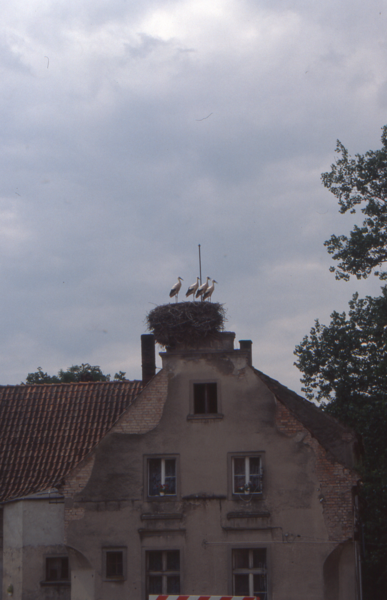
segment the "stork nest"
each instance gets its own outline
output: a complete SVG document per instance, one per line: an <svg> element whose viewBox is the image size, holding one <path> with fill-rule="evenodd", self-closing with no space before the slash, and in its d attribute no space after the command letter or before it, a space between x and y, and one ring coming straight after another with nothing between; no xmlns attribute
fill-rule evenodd
<svg viewBox="0 0 387 600"><path fill-rule="evenodd" d="M156 342L163 346L172 348L181 343L194 347L204 340L216 339L219 333L223 328L225 320L225 310L221 304L208 302L183 302L179 303L174 303L158 306L149 313L146 318L148 329L154 334Z"/></svg>

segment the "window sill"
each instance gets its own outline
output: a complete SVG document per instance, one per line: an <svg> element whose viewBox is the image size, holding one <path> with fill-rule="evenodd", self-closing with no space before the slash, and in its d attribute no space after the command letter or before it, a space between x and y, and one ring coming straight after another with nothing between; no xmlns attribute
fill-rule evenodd
<svg viewBox="0 0 387 600"><path fill-rule="evenodd" d="M237 502L248 499L252 501L261 501L263 498L263 492L248 494L246 494L242 492L243 493L232 493L232 500Z"/></svg>
<svg viewBox="0 0 387 600"><path fill-rule="evenodd" d="M148 496L146 501L149 502L160 501L164 502L167 501L171 501L175 502L179 500L178 499L177 495L166 495L162 496L156 495L158 496Z"/></svg>
<svg viewBox="0 0 387 600"><path fill-rule="evenodd" d="M190 414L187 416L187 420L190 421L203 421L220 420L224 418L224 415L220 413L212 414L201 413L199 414Z"/></svg>
<svg viewBox="0 0 387 600"><path fill-rule="evenodd" d="M42 587L59 586L70 586L71 584L70 580L59 580L55 581L41 581L40 584Z"/></svg>

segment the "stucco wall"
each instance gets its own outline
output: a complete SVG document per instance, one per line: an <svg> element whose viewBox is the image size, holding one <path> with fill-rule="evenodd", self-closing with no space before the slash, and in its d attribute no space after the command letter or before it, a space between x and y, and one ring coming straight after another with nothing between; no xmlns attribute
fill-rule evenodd
<svg viewBox="0 0 387 600"><path fill-rule="evenodd" d="M29 499L6 504L3 509L4 513L3 565L3 597L8 597L5 592L8 586L12 583L14 591L13 600L70 600L70 586L48 585L40 585L46 579L45 564L46 556L66 556L67 551L63 544L64 518L64 503L51 503L47 500L37 500Z"/></svg>
<svg viewBox="0 0 387 600"><path fill-rule="evenodd" d="M278 420L278 405L272 394L246 362L246 355L236 352L208 353L204 355L164 355L164 371L153 380L126 414L123 423L119 423L66 483L66 507L67 543L84 557L87 568L78 567L80 577L86 570L94 579L94 598L100 600L139 600L145 597L145 551L151 549L179 549L181 557L181 594L232 594L231 552L233 548L265 547L268 553L269 600L325 600L323 566L326 559L339 544L351 534L347 516L351 511L352 474L340 474L345 507L344 526L335 528L327 517L327 503L322 497L320 460L328 460L323 450L302 427L294 432ZM232 495L230 469L232 453L262 452L264 471L263 495L259 498ZM153 455L176 455L178 459L178 489L176 498L157 498L150 501L146 493L146 458ZM221 418L189 418L193 381L217 381ZM121 582L103 581L103 549L107 547L124 547L127 553L127 578ZM345 580L353 574L353 565L346 554L346 562L342 569L341 587L347 589ZM141 409L142 400L153 412L145 411L147 423Z"/></svg>

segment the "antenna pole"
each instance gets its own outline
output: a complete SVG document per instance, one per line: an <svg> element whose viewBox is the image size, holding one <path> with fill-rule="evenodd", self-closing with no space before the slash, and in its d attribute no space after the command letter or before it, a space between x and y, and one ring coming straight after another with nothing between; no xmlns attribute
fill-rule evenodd
<svg viewBox="0 0 387 600"><path fill-rule="evenodd" d="M200 285L202 285L202 279L201 262L201 246L199 243L198 247L199 251L199 264L200 280Z"/></svg>

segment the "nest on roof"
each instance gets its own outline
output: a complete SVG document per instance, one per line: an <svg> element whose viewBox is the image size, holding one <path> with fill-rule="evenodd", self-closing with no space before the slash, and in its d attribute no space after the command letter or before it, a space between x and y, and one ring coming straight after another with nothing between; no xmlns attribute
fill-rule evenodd
<svg viewBox="0 0 387 600"><path fill-rule="evenodd" d="M163 346L172 348L181 343L194 347L204 340L216 339L219 333L223 328L225 320L225 311L222 305L218 303L204 302L183 302L181 303L174 303L158 306L149 313L146 318L148 329L154 334L156 342Z"/></svg>

